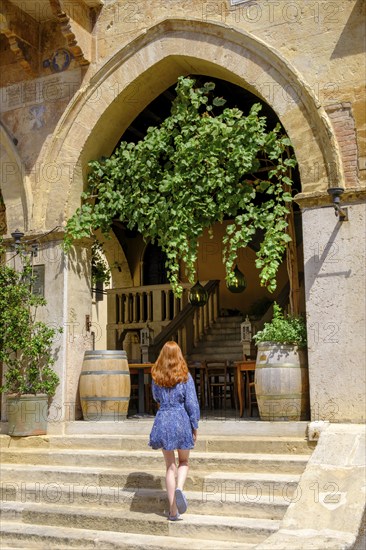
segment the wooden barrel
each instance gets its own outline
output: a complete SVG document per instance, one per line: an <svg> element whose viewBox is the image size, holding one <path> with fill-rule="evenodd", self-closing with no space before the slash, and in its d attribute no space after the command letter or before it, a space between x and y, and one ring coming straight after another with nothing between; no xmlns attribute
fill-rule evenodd
<svg viewBox="0 0 366 550"><path fill-rule="evenodd" d="M80 379L79 391L84 420L114 421L125 418L128 410L130 395L130 375L126 352L121 350L94 350L85 352Z"/></svg>
<svg viewBox="0 0 366 550"><path fill-rule="evenodd" d="M258 349L255 373L255 388L259 412L261 420L274 421L286 421L291 420L296 421L309 419L309 389L306 350L299 350L295 345L279 345L269 342L258 343Z"/></svg>

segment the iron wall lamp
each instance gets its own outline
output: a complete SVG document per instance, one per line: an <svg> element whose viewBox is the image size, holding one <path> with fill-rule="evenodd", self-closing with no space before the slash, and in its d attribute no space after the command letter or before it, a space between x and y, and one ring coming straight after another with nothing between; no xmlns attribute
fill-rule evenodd
<svg viewBox="0 0 366 550"><path fill-rule="evenodd" d="M339 221L343 222L344 221L348 221L348 210L340 207L340 196L344 193L344 189L339 187L335 187L333 188L328 188L328 192L329 194L332 198L336 216L339 217Z"/></svg>
<svg viewBox="0 0 366 550"><path fill-rule="evenodd" d="M10 234L12 236L14 240L14 244L15 246L19 246L21 244L21 240L24 236L24 233L16 229L17 230Z"/></svg>
<svg viewBox="0 0 366 550"><path fill-rule="evenodd" d="M18 252L20 247L22 247L25 252L25 247L28 245L29 252L32 257L37 257L38 253L38 243L32 242L34 243L23 242L22 239L24 237L24 233L16 229L11 235L14 241L14 249ZM30 244L30 248L29 250L29 246Z"/></svg>

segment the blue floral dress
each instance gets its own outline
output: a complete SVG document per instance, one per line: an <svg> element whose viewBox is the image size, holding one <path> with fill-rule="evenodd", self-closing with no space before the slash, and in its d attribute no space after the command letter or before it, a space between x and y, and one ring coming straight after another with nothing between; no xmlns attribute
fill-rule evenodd
<svg viewBox="0 0 366 550"><path fill-rule="evenodd" d="M192 430L198 428L198 424L200 417L200 412L199 405L193 380L190 373L187 382L179 383L175 386L170 388L159 386L152 381L152 392L154 400L161 404L156 415L150 435L149 445L154 449L174 450L179 449L192 449L194 445Z"/></svg>

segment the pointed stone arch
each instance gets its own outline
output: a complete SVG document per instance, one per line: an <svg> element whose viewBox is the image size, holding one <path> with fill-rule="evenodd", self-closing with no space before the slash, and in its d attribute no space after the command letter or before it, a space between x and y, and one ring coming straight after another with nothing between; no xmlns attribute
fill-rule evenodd
<svg viewBox="0 0 366 550"><path fill-rule="evenodd" d="M58 178L54 183L41 181L39 192L44 196L44 189L49 187L48 200L36 201L37 219L44 219L46 228L60 222L60 210L65 221L80 203L88 161L111 153L126 128L148 103L174 83L181 74L204 74L224 79L248 89L269 104L278 115L294 146L299 165L303 192L325 191L331 181L343 186L343 174L338 147L327 115L310 88L295 68L276 51L257 38L243 31L239 31L222 24L182 19L164 20L150 28L102 64L85 86L73 100L65 112L43 157L43 163L54 163L57 167Z"/></svg>
<svg viewBox="0 0 366 550"><path fill-rule="evenodd" d="M25 175L25 170L14 144L2 124L0 124L0 153L1 175L1 190L6 210L6 217L7 233L10 234L17 229L26 232L29 228L32 205L32 192L28 181Z"/></svg>

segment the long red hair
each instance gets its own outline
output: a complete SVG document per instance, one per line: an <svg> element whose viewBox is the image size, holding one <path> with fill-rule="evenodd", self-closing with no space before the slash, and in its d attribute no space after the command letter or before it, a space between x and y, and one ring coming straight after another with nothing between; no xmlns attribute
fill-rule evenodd
<svg viewBox="0 0 366 550"><path fill-rule="evenodd" d="M158 358L151 370L153 380L157 385L165 387L172 387L179 383L187 381L189 371L181 350L178 344L173 341L168 341L162 348Z"/></svg>

